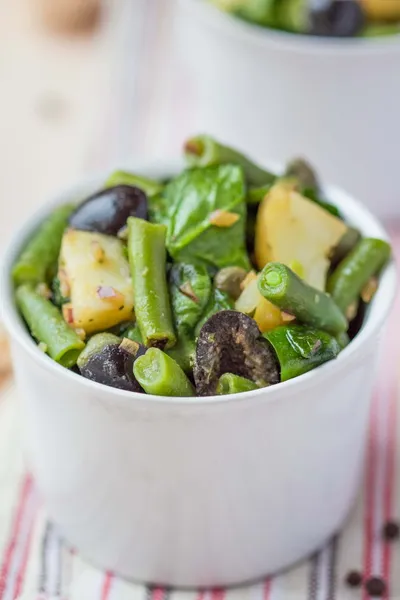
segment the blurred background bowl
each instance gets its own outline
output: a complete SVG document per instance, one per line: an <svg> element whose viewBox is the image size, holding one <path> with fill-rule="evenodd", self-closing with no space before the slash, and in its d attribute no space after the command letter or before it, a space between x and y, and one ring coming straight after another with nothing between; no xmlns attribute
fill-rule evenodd
<svg viewBox="0 0 400 600"><path fill-rule="evenodd" d="M353 193L382 218L400 217L400 195L398 191L397 173L400 144L400 35L369 39L327 39L286 33L260 28L223 13L204 0L180 0L179 23L180 53L186 60L192 75L201 112L196 125L229 143L236 144L261 156L274 156L283 162L295 155L304 155L313 162L324 179L333 180Z"/></svg>

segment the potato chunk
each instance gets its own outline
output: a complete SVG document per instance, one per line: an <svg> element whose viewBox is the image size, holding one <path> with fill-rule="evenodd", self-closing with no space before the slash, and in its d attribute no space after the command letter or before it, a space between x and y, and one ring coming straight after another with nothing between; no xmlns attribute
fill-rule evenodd
<svg viewBox="0 0 400 600"><path fill-rule="evenodd" d="M63 306L64 319L74 327L84 329L86 333L91 333L109 328L121 322L132 319L133 313L133 291L128 261L125 256L122 242L118 238L98 233L68 229L63 237L60 255L58 275L61 283L67 291L71 301Z"/></svg>
<svg viewBox="0 0 400 600"><path fill-rule="evenodd" d="M347 230L347 226L343 221L329 213L314 202L304 197L289 186L283 183L277 183L262 202L257 215L255 238L255 257L258 268L262 269L268 262L275 261L283 263L292 268L294 264L301 266L302 277L306 282L320 290L325 290L327 272L329 267L329 256Z"/></svg>

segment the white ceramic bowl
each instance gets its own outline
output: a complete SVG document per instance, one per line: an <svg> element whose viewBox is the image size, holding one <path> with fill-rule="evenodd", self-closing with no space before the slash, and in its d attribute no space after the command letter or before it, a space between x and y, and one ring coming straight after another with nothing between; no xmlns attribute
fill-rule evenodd
<svg viewBox="0 0 400 600"><path fill-rule="evenodd" d="M15 308L9 269L36 226L55 205L100 188L105 175L62 194L17 232L6 254L1 283L3 316L11 337L14 366L25 418L28 456L49 512L69 541L95 564L132 579L181 586L208 586L234 584L266 575L287 566L315 550L340 527L351 506L359 483L379 338L395 292L395 270L393 264L387 266L361 332L336 360L296 379L272 387L233 396L187 399L146 396L99 385L61 367L36 348ZM361 205L339 189L327 188L328 197L336 203L349 221L357 224L365 235L386 238L385 231ZM166 176L178 170L179 164L158 165L130 165L126 167L150 176Z"/></svg>
<svg viewBox="0 0 400 600"><path fill-rule="evenodd" d="M273 156L282 162L298 154L308 157L317 167L323 180L335 182L352 193L383 218L400 214L400 198L398 190L398 158L400 151L400 113L398 106L400 95L400 35L373 39L328 39L277 32L246 23L220 11L206 0L181 0L177 32L181 46L181 57L188 63L188 84L195 87L197 118L191 128L196 126L200 132L212 131L223 140L254 152L263 158Z"/></svg>

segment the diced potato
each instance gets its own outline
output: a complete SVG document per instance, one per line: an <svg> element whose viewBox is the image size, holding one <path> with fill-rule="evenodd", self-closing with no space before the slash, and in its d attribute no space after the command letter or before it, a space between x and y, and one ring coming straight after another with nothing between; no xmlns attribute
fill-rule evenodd
<svg viewBox="0 0 400 600"><path fill-rule="evenodd" d="M242 292L235 304L235 309L253 317L257 323L260 330L263 333L278 326L282 323L281 313L280 309L275 306L261 295L258 289L258 277L254 272L252 277L248 277L248 284Z"/></svg>
<svg viewBox="0 0 400 600"><path fill-rule="evenodd" d="M60 253L59 270L60 279L67 280L70 296L70 302L64 306L63 314L65 319L74 327L84 329L86 333L91 333L109 328L121 322L132 319L133 313L133 291L128 261L125 256L122 242L115 237L97 233L69 229L64 234Z"/></svg>
<svg viewBox="0 0 400 600"><path fill-rule="evenodd" d="M265 298L261 296L261 298L258 304L253 317L257 324L261 332L264 333L282 324L283 322L280 309L274 305L269 301Z"/></svg>
<svg viewBox="0 0 400 600"><path fill-rule="evenodd" d="M347 230L346 224L313 202L287 186L277 183L261 203L257 216L255 236L255 257L257 266L261 269L269 262L274 261L280 262L289 266L294 264L301 265L304 280L318 289L324 290L329 263L329 257L332 249L336 247Z"/></svg>
<svg viewBox="0 0 400 600"><path fill-rule="evenodd" d="M393 21L400 20L400 0L361 0L366 13L369 19L377 21Z"/></svg>
<svg viewBox="0 0 400 600"><path fill-rule="evenodd" d="M258 290L257 281L257 276L254 272L254 277L248 279L247 285L244 288L238 299L236 301L235 305L235 309L248 315L253 316L260 299L262 296Z"/></svg>

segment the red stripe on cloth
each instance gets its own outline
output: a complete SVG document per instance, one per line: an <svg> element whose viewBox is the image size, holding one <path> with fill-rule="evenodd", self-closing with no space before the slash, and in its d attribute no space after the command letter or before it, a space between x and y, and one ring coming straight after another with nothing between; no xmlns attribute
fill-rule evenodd
<svg viewBox="0 0 400 600"><path fill-rule="evenodd" d="M112 587L113 575L111 572L107 572L105 575L101 592L101 597L100 595L101 600L108 600L110 595L111 587Z"/></svg>
<svg viewBox="0 0 400 600"><path fill-rule="evenodd" d="M400 329L400 295L398 292L394 308L391 315L388 330L385 341L384 371L381 375L383 381L389 381L387 392L388 403L387 420L387 436L385 452L386 475L383 493L383 515L385 521L391 520L393 516L393 499L396 474L397 420L397 366L399 357L398 336ZM382 560L382 574L387 584L385 599L390 598L390 589L392 545L387 543L383 545ZM391 235L394 255L397 260L397 271L400 276L400 235L398 225L390 231Z"/></svg>
<svg viewBox="0 0 400 600"><path fill-rule="evenodd" d="M152 590L151 599L152 600L165 600L166 595L166 591L165 588L159 587L157 587Z"/></svg>
<svg viewBox="0 0 400 600"><path fill-rule="evenodd" d="M32 540L33 532L37 511L36 508L32 517L23 553L22 559L16 578L14 590L13 595L13 599L16 600L20 596L25 577Z"/></svg>
<svg viewBox="0 0 400 600"><path fill-rule="evenodd" d="M384 493L384 517L385 521L391 520L393 517L392 511L393 507L393 495L395 479L396 459L396 444L397 422L397 397L395 384L390 393L390 403L388 413L388 436L386 450L386 477ZM387 590L385 598L390 598L390 581L391 569L392 547L390 543L384 544L382 560L382 573L384 578L387 583Z"/></svg>
<svg viewBox="0 0 400 600"><path fill-rule="evenodd" d="M377 425L377 414L379 406L379 396L376 395L373 400L370 417L367 451L365 490L364 523L364 543L363 570L365 578L371 576L373 544L374 540L374 489L376 476L377 458L377 440L378 436ZM368 600L369 594L364 590L362 596L363 600Z"/></svg>
<svg viewBox="0 0 400 600"><path fill-rule="evenodd" d="M211 600L224 600L226 591L224 589L220 588L212 590L211 595Z"/></svg>
<svg viewBox="0 0 400 600"><path fill-rule="evenodd" d="M269 578L267 578L264 583L263 588L263 600L270 600L271 588L271 579Z"/></svg>
<svg viewBox="0 0 400 600"><path fill-rule="evenodd" d="M27 475L22 484L19 495L18 503L9 539L3 558L0 573L0 600L3 598L6 587L7 579L14 552L18 542L21 529L21 525L26 507L28 498L32 485L32 479L30 475Z"/></svg>

